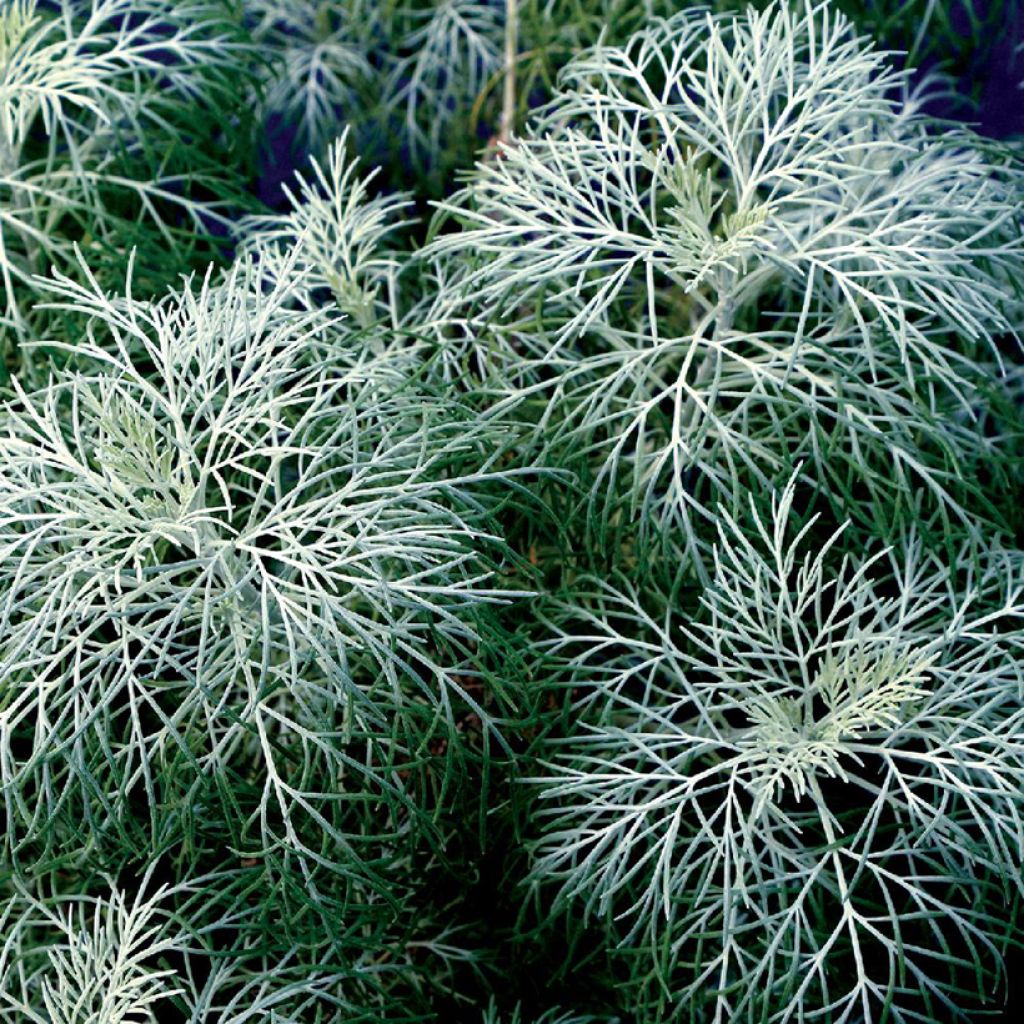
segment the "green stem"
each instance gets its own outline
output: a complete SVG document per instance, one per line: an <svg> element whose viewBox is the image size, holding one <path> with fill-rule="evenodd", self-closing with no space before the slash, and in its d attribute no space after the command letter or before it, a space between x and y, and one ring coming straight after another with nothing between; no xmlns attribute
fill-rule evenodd
<svg viewBox="0 0 1024 1024"><path fill-rule="evenodd" d="M506 21L504 67L503 99L498 136L499 143L509 144L515 126L516 104L516 76L518 57L518 0L506 0Z"/></svg>
<svg viewBox="0 0 1024 1024"><path fill-rule="evenodd" d="M723 334L730 329L735 311L735 307L732 292L726 291L716 307L713 319L714 324L711 339L715 346L705 352L698 365L693 380L691 391L696 392L709 378L717 364L718 354L717 343ZM696 426L698 410L694 396L692 393L685 403L681 419L685 424L687 434L691 433Z"/></svg>
<svg viewBox="0 0 1024 1024"><path fill-rule="evenodd" d="M16 180L21 158L20 146L16 145L0 127L0 182L6 182L6 190L9 194L10 211L15 215L15 225L18 215L29 213L29 200L23 189L17 187ZM25 327L9 272L5 269L3 282L7 293L5 311L15 323L15 330L11 337L11 357L16 363L17 357L18 339ZM27 269L35 273L45 271L40 266L40 249L38 243L28 234L15 227L14 231L23 246ZM6 379L8 353L0 351L0 378Z"/></svg>

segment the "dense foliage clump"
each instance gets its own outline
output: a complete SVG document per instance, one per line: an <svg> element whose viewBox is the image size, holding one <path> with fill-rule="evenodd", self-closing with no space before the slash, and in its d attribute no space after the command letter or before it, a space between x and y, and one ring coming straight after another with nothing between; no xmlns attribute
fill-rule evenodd
<svg viewBox="0 0 1024 1024"><path fill-rule="evenodd" d="M934 115L942 93L977 98L965 76L1015 5L790 1L693 5L683 0L0 0L0 1022L18 1024L482 1021L486 1024L972 1021L999 1011L1013 991L1024 884L1024 170L1018 146Z"/></svg>

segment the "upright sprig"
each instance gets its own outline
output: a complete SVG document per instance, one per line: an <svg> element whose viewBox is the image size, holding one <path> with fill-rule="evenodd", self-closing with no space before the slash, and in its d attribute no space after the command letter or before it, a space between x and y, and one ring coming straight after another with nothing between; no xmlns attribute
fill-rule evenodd
<svg viewBox="0 0 1024 1024"><path fill-rule="evenodd" d="M313 159L310 181L297 171L297 191L284 187L290 210L282 215L254 215L239 222L240 254L257 259L264 277L288 288L291 300L311 312L335 304L356 329L367 329L380 322L393 329L398 326L400 315L397 281L402 262L392 250L396 234L408 223L402 216L412 202L407 194L371 196L370 189L377 170L360 176L358 162L348 154L349 129L330 145L324 162Z"/></svg>
<svg viewBox="0 0 1024 1024"><path fill-rule="evenodd" d="M166 966L168 954L181 951L181 940L160 909L162 890L149 895L138 893L133 900L116 887L103 897L39 898L26 893L7 894L0 914L6 941L0 949L0 1018L32 1024L78 1024L81 1020L96 1024L156 1022L159 1004L183 993L174 971Z"/></svg>

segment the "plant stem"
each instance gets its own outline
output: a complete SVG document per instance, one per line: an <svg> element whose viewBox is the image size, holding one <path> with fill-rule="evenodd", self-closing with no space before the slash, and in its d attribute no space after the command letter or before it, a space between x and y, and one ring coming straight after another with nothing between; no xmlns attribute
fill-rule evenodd
<svg viewBox="0 0 1024 1024"><path fill-rule="evenodd" d="M498 142L506 145L510 142L515 123L516 105L516 76L518 45L518 0L506 0L506 13L503 100L499 127Z"/></svg>
<svg viewBox="0 0 1024 1024"><path fill-rule="evenodd" d="M735 309L734 301L731 292L727 292L720 300L713 315L712 343L713 347L704 353L697 367L691 387L692 392L698 391L707 381L716 367L720 355L716 344L731 327ZM687 433L692 433L697 424L699 411L695 396L691 392L685 403L681 419L686 425Z"/></svg>
<svg viewBox="0 0 1024 1024"><path fill-rule="evenodd" d="M18 345L17 337L24 325L15 294L14 283L9 269L4 267L3 282L6 300L0 308L0 316L9 316L15 328L8 339L0 333L0 382L6 383L9 376L8 361L16 362ZM9 195L9 203L17 224L16 215L26 209L26 197L13 185L20 161L20 152L0 126L0 183L7 181L6 191ZM15 228L16 233L21 237L26 247L27 258L32 262L34 251L33 241Z"/></svg>
<svg viewBox="0 0 1024 1024"><path fill-rule="evenodd" d="M9 178L16 172L18 165L18 158L13 145L2 128L0 128L0 178Z"/></svg>

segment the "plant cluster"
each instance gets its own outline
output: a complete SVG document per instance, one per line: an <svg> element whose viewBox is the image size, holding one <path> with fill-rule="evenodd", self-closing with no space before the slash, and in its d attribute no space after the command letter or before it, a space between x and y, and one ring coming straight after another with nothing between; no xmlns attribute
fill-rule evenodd
<svg viewBox="0 0 1024 1024"><path fill-rule="evenodd" d="M957 4L708 3L551 0L0 0L0 400L0 1023L9 1024L284 1024L466 1020L495 1024L972 1022L999 1009L1011 989L1024 894L1024 294L1024 168L1015 149L925 113L937 77L922 79L881 46L909 25L911 57L954 65L960 56L924 27L958 23ZM268 167L293 157L302 164L289 182Z"/></svg>

